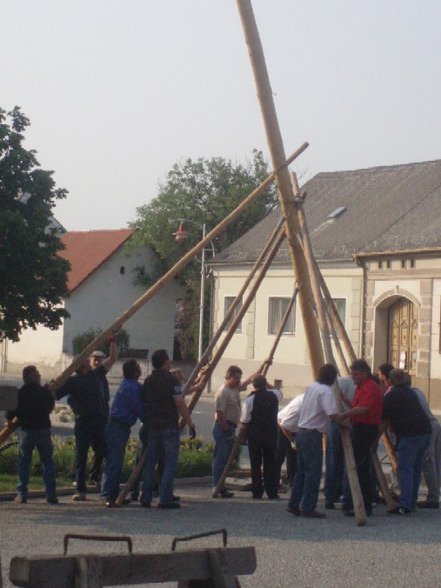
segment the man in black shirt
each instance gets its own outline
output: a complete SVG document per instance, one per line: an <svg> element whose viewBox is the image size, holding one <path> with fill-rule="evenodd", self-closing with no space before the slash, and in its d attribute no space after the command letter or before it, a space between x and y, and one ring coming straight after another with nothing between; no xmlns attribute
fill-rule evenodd
<svg viewBox="0 0 441 588"><path fill-rule="evenodd" d="M143 490L140 501L143 507L150 507L153 493L155 467L163 458L163 469L159 484L159 502L158 507L163 509L180 508L179 502L173 502L173 486L179 452L179 433L178 422L179 414L183 417L190 428L194 429L190 414L184 399L181 385L174 375L170 373L170 361L166 350L157 350L152 355L153 372L147 377L144 383L142 393L146 409L145 425L147 430L147 460L144 472Z"/></svg>
<svg viewBox="0 0 441 588"><path fill-rule="evenodd" d="M116 339L111 338L110 355L99 367L92 369L88 358L84 360L77 370L75 375L68 379L56 392L56 398L60 399L66 396L75 416L74 434L75 438L75 463L76 475L75 479L77 492L71 497L75 501L86 501L86 467L88 451L91 446L98 459L102 462L105 454L105 438L104 431L108 416L108 405L100 381L110 369L116 360L117 356Z"/></svg>
<svg viewBox="0 0 441 588"><path fill-rule="evenodd" d="M406 515L415 509L420 482L424 455L430 444L431 434L431 427L430 422L419 401L417 396L408 384L408 374L400 369L393 369L390 374L392 389L385 395L384 399L382 419L383 423L383 430L390 425L397 437L398 468L401 490L397 507L389 513Z"/></svg>
<svg viewBox="0 0 441 588"><path fill-rule="evenodd" d="M252 383L254 389L244 402L242 410L241 421L242 427L246 430L248 437L248 446L250 459L252 483L252 492L253 498L258 499L262 498L265 489L269 500L278 500L278 480L276 476L276 454L278 430L277 416L278 412L278 400L274 392L267 390L267 381L263 375L258 375L253 378ZM263 484L262 481L262 461L263 463Z"/></svg>
<svg viewBox="0 0 441 588"><path fill-rule="evenodd" d="M33 449L37 447L43 468L43 476L46 492L46 496L48 504L55 504L59 502L56 496L56 483L55 468L53 460L53 449L50 430L51 424L49 416L54 407L54 400L49 390L41 385L41 377L36 366L30 365L23 368L23 378L24 384L18 393L18 401L16 411L9 412L7 416L8 420L17 417L20 426L19 437L19 464L18 468L19 480L17 487L18 494L15 499L16 503L23 504L27 502L30 471Z"/></svg>

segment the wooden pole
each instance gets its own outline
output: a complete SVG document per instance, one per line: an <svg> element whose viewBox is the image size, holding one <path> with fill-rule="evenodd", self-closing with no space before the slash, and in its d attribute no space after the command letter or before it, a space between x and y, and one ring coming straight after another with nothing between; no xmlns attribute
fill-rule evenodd
<svg viewBox="0 0 441 588"><path fill-rule="evenodd" d="M281 165L285 160L285 151L278 121L262 46L259 36L250 0L237 0L237 4L247 45L266 133L267 140L274 168L278 170L276 175L280 201L287 228L287 235L294 273L300 285L300 305L313 374L317 377L319 369L323 363L323 351L316 319L311 303L313 299L306 261L298 237L300 233L293 197L293 193L288 168L281 169Z"/></svg>
<svg viewBox="0 0 441 588"><path fill-rule="evenodd" d="M241 445L243 444L245 440L246 426L242 425L236 438L220 479L213 493L213 497L217 497L223 488L227 477L233 463L239 453ZM296 286L292 297L280 324L277 336L267 360L265 362L262 371L262 375L266 376L272 360L283 332L283 328L295 302L299 290Z"/></svg>
<svg viewBox="0 0 441 588"><path fill-rule="evenodd" d="M241 307L231 323L228 330L208 366L207 372L210 374L218 363L241 321L248 309L255 296L258 289L265 276L267 271L279 248L285 237L285 230L281 227L277 238L261 268L260 272ZM202 393L202 390L194 392L188 406L189 411L192 411ZM184 421L181 417L179 426L184 427Z"/></svg>
<svg viewBox="0 0 441 588"><path fill-rule="evenodd" d="M285 219L281 218L261 252L252 269L241 288L235 299L229 308L217 330L203 354L200 360L192 372L184 387L184 395L196 380L198 375L202 368L206 365L215 346L224 332L235 313L237 308L256 273L265 258L278 235L284 220Z"/></svg>
<svg viewBox="0 0 441 588"><path fill-rule="evenodd" d="M296 176L292 173L292 180L294 193L296 197L296 205L298 218L302 233L302 242L311 277L312 289L317 310L318 321L320 330L322 334L322 341L324 346L326 361L335 365L335 361L332 350L325 308L320 286L320 281L319 276L321 272L313 253L309 232L298 185ZM351 491L356 522L358 526L362 526L366 524L366 515L365 508L356 467L350 435L350 431L345 427L340 427L342 443L345 458L346 470ZM333 390L338 408L340 413L344 412L341 396L341 392L337 380L333 386Z"/></svg>
<svg viewBox="0 0 441 588"><path fill-rule="evenodd" d="M273 361L274 355L284 331L284 327L287 320L291 312L298 294L300 288L295 287L293 294L290 300L285 312L278 330L277 334L270 352L268 358L265 360L263 369L262 370L262 375L266 376Z"/></svg>
<svg viewBox="0 0 441 588"><path fill-rule="evenodd" d="M327 309L338 335L343 342L351 363L357 359L356 355L351 342L348 336L344 325L339 315L322 274L320 272L320 278L321 288L323 292L327 307Z"/></svg>
<svg viewBox="0 0 441 588"><path fill-rule="evenodd" d="M389 510L393 510L396 506L396 503L391 492L386 480L386 478L382 469L381 463L377 453L377 449L372 449L371 454L372 462L374 466L377 478L381 491L383 497Z"/></svg>
<svg viewBox="0 0 441 588"><path fill-rule="evenodd" d="M285 237L285 232L283 227L278 228L277 237L270 250L266 259L263 264L259 275L244 302L241 308L233 320L220 346L216 352L212 360L207 366L204 375L207 379L222 356L225 349L234 334L237 327L254 298L258 288L263 280L267 270ZM121 491L116 501L116 505L122 505L126 496L130 491L134 483L141 473L147 460L147 452L145 449L138 463L135 467L127 482ZM189 413L191 413L203 392L203 388L193 393L188 406ZM185 420L181 417L179 421L179 428L182 430L185 425Z"/></svg>
<svg viewBox="0 0 441 588"><path fill-rule="evenodd" d="M274 180L280 170L275 170L229 214L197 244L191 249L151 287L139 298L119 317L106 329L87 346L75 359L72 363L52 384L52 389L55 390L60 387L91 353L118 329L148 301L151 299L168 283L207 245L215 238L224 231L226 227L239 217L243 212ZM281 167L285 167L294 160L308 147L308 143L303 143L292 155L281 163Z"/></svg>

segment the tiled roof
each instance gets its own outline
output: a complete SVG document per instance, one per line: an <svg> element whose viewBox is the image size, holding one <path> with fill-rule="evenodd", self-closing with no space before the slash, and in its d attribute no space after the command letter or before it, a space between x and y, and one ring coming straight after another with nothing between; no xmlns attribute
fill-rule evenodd
<svg viewBox="0 0 441 588"><path fill-rule="evenodd" d="M60 237L65 246L64 250L60 252L60 256L66 259L70 262L71 266L68 276L68 284L69 292L73 291L108 259L127 241L134 231L130 229L115 230L77 231L68 232Z"/></svg>
<svg viewBox="0 0 441 588"><path fill-rule="evenodd" d="M318 260L350 260L354 254L361 252L379 252L441 247L441 160L427 162L318 174L301 188L307 193L304 208L315 255ZM216 256L214 263L254 262L281 216L278 207L246 234ZM284 263L289 260L289 253L285 242L276 257L275 262ZM327 217L339 207L346 209L332 221Z"/></svg>

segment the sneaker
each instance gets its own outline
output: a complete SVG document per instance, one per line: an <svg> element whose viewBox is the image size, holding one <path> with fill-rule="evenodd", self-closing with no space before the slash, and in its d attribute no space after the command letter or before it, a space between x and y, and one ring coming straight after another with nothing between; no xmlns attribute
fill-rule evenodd
<svg viewBox="0 0 441 588"><path fill-rule="evenodd" d="M75 501L79 502L80 501L86 501L86 494L84 493L77 493L72 496L72 500Z"/></svg>
<svg viewBox="0 0 441 588"><path fill-rule="evenodd" d="M399 515L407 515L411 514L411 510L408 509L404 507L397 507L393 509L386 512L390 513L388 514Z"/></svg>
<svg viewBox="0 0 441 588"><path fill-rule="evenodd" d="M179 502L181 499L181 497L177 495L174 495L173 493L172 500L174 502Z"/></svg>
<svg viewBox="0 0 441 588"><path fill-rule="evenodd" d="M417 501L417 505L419 508L434 509L438 509L439 507L439 502Z"/></svg>
<svg viewBox="0 0 441 588"><path fill-rule="evenodd" d="M59 504L59 499L56 497L50 497L52 498L47 498L47 503L52 505Z"/></svg>
<svg viewBox="0 0 441 588"><path fill-rule="evenodd" d="M160 509L180 509L181 507L181 505L177 502L173 502L169 503L158 503L157 507Z"/></svg>
<svg viewBox="0 0 441 588"><path fill-rule="evenodd" d="M27 503L27 499L21 496L16 496L14 499L14 503L17 504L25 504Z"/></svg>
<svg viewBox="0 0 441 588"><path fill-rule="evenodd" d="M334 502L330 502L329 501L325 502L325 509L329 510L333 510L335 509Z"/></svg>
<svg viewBox="0 0 441 588"><path fill-rule="evenodd" d="M322 519L326 518L326 514L313 510L314 511L307 512L303 512L301 513L302 517L307 518Z"/></svg>
<svg viewBox="0 0 441 588"><path fill-rule="evenodd" d="M234 493L226 489L224 489L219 493L219 497L222 498L232 498L234 495Z"/></svg>
<svg viewBox="0 0 441 588"><path fill-rule="evenodd" d="M292 507L288 506L286 510L288 512L296 516L301 516L302 513L301 512L299 507L297 506Z"/></svg>

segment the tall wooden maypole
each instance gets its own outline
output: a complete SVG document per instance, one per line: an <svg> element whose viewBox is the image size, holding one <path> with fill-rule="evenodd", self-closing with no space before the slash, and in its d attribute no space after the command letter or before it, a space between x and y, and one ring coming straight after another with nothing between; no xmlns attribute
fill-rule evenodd
<svg viewBox="0 0 441 588"><path fill-rule="evenodd" d="M317 378L319 369L324 362L323 351L318 327L313 305L313 298L310 280L307 266L302 247L299 240L300 230L295 208L293 191L289 171L285 164L286 158L284 146L279 126L263 50L259 36L250 0L237 0L238 9L241 19L253 71L273 167L276 171L276 178L281 206L286 225L286 232L294 271L299 287L299 299L313 373Z"/></svg>

